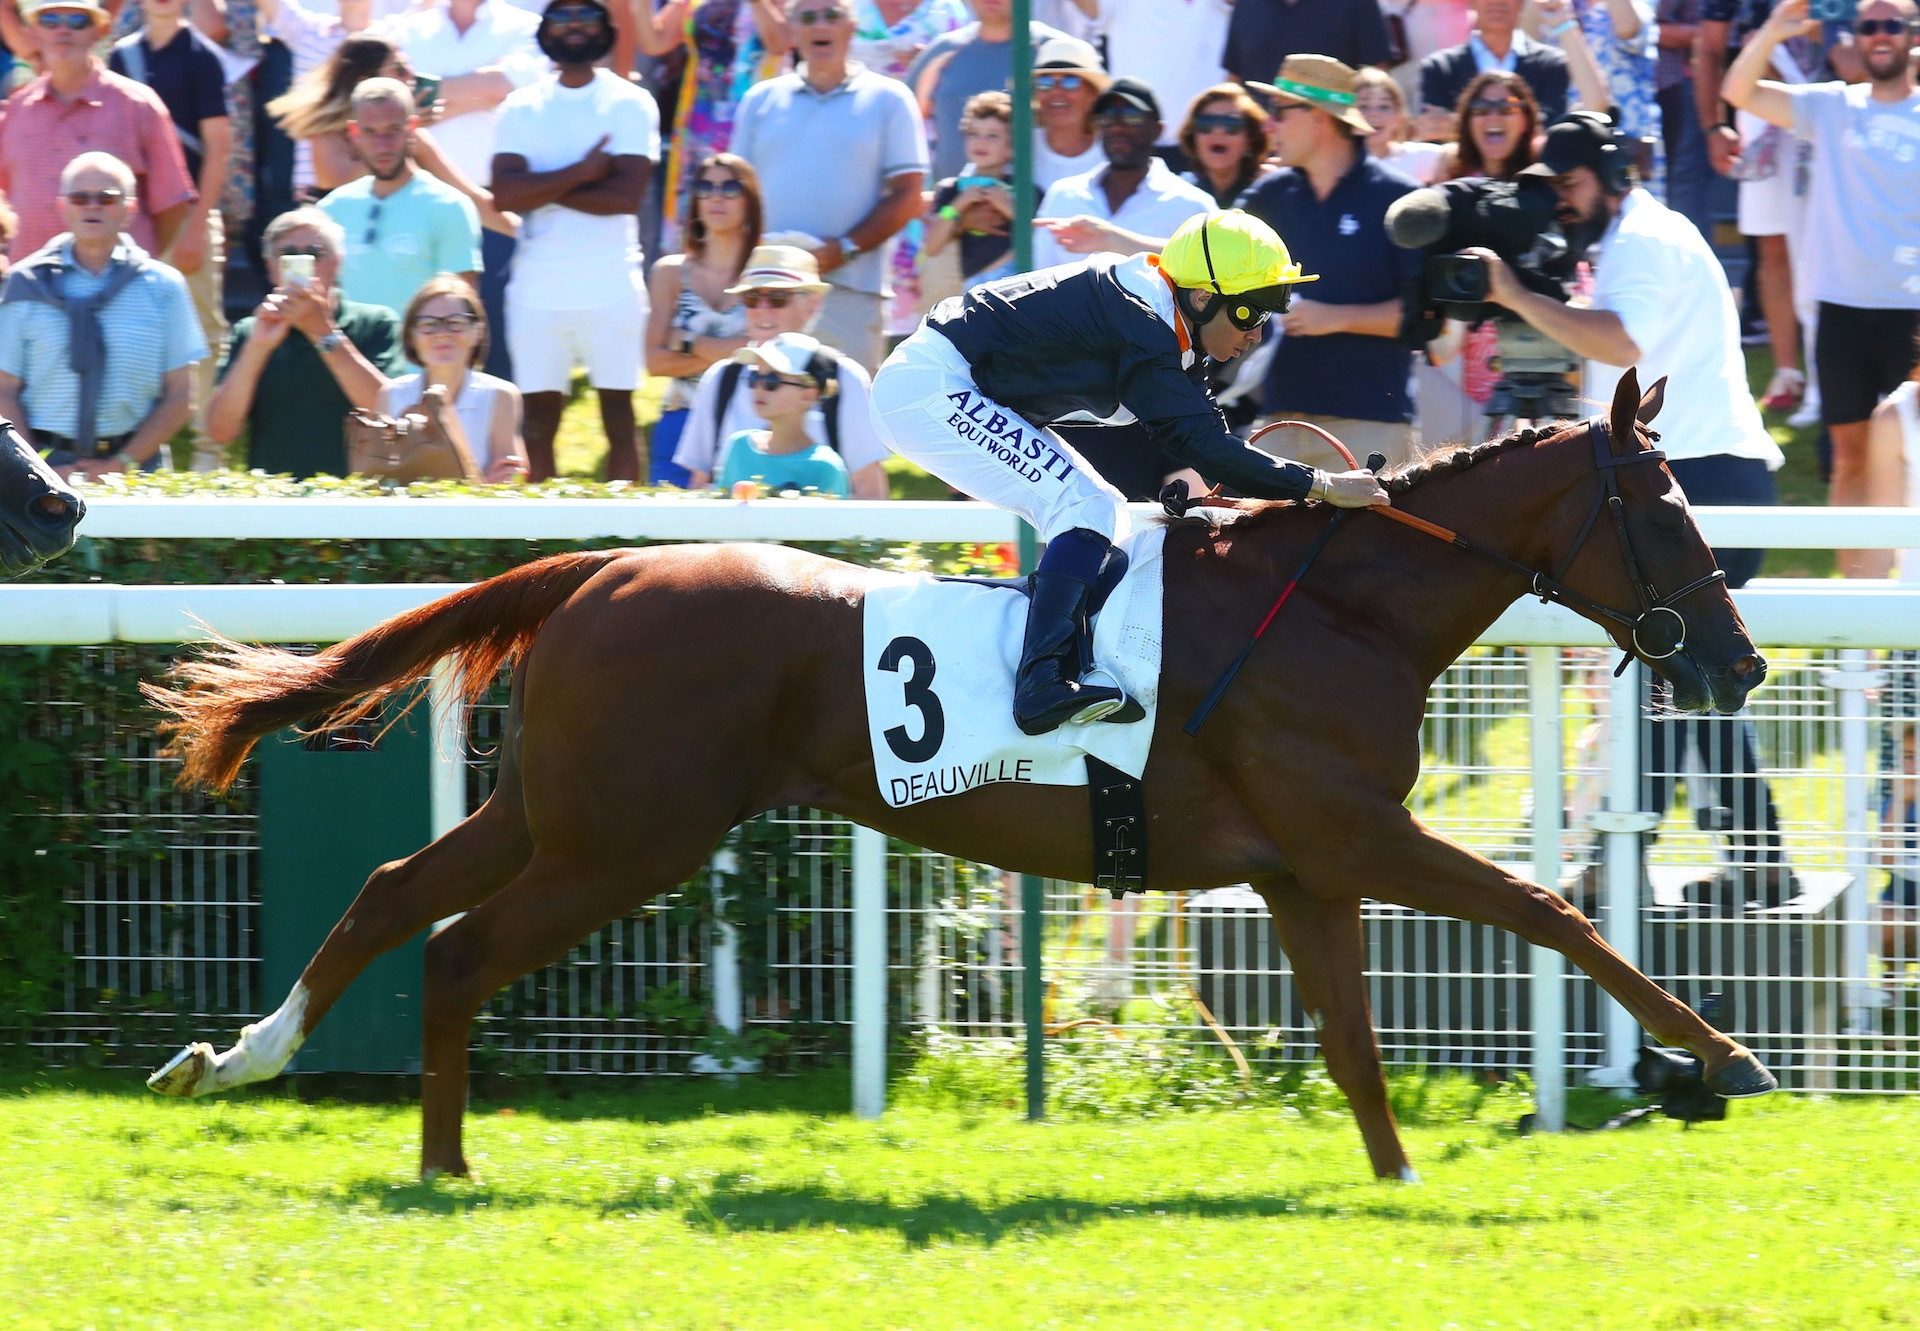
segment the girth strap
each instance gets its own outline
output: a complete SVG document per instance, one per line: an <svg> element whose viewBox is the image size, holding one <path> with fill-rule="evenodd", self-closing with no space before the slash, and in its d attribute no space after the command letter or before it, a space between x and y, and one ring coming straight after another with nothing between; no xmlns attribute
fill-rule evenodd
<svg viewBox="0 0 1920 1331"><path fill-rule="evenodd" d="M1095 886L1109 891L1116 902L1130 891L1144 892L1147 884L1147 827L1143 782L1089 754L1085 757L1091 818Z"/></svg>

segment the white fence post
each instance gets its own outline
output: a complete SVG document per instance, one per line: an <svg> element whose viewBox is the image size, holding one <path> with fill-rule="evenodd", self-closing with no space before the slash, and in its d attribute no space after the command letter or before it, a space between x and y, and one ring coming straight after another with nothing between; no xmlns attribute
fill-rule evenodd
<svg viewBox="0 0 1920 1331"><path fill-rule="evenodd" d="M711 899L713 903L714 931L708 962L708 994L714 1022L731 1035L738 1036L744 1031L744 1006L741 980L737 927L724 918L727 901L726 876L738 873L738 856L731 848L724 848L715 852L709 865ZM734 1057L720 1058L700 1053L691 1062L693 1072L729 1075L758 1071L758 1060Z"/></svg>
<svg viewBox="0 0 1920 1331"><path fill-rule="evenodd" d="M1885 683L1886 672L1870 670L1867 651L1847 648L1839 653L1839 668L1824 673L1823 682L1838 693L1838 713L1842 753L1844 865L1850 878L1842 897L1841 1001L1846 1005L1846 1032L1855 1036L1867 1033L1872 1019L1868 996L1871 843L1869 817L1873 780L1867 690Z"/></svg>
<svg viewBox="0 0 1920 1331"><path fill-rule="evenodd" d="M882 833L857 825L853 834L853 1023L852 1046L853 1108L856 1117L871 1119L883 1114L886 1099L887 973L886 863L887 841Z"/></svg>
<svg viewBox="0 0 1920 1331"><path fill-rule="evenodd" d="M1554 886L1560 871L1565 790L1560 649L1537 646L1526 648L1532 780L1533 873L1537 883ZM1530 970L1531 1054L1538 1127L1550 1131L1564 1130L1567 1080L1567 1026L1564 957L1555 949L1535 944L1529 948Z"/></svg>
<svg viewBox="0 0 1920 1331"><path fill-rule="evenodd" d="M457 692L451 658L443 658L431 669L428 702L430 717L431 753L430 822L431 835L436 840L453 830L468 814L465 785L465 765L467 706Z"/></svg>
<svg viewBox="0 0 1920 1331"><path fill-rule="evenodd" d="M1642 714L1645 689L1643 666L1634 660L1612 681L1609 692L1608 758L1607 790L1603 809L1591 821L1604 836L1605 939L1631 966L1639 967L1642 881L1644 875L1642 835L1658 826L1660 813L1640 811ZM1624 1088L1632 1085L1632 1068L1642 1043L1640 1029L1632 1014L1609 996L1603 995L1606 1064L1589 1075L1590 1085Z"/></svg>

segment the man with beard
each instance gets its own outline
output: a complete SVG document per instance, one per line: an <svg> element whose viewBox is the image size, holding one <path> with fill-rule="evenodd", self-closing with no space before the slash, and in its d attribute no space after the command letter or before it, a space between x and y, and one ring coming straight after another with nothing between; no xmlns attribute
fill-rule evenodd
<svg viewBox="0 0 1920 1331"><path fill-rule="evenodd" d="M1867 84L1788 84L1764 78L1776 47L1821 26L1809 16L1808 0L1785 0L1751 38L1730 70L1722 92L1728 102L1792 133L1813 147L1807 202L1807 244L1798 275L1818 307L1814 363L1834 453L1829 498L1836 506L1868 503L1867 442L1870 416L1879 399L1905 381L1915 366L1915 334L1920 331L1920 102L1911 67L1916 8L1912 0L1869 0L1859 6L1853 22L1855 49L1868 77ZM1842 551L1841 572L1860 577L1868 565L1864 552Z"/></svg>
<svg viewBox="0 0 1920 1331"><path fill-rule="evenodd" d="M451 272L475 281L481 265L480 226L477 211L464 195L414 166L412 135L418 124L412 92L397 80L376 77L360 84L352 94L348 136L353 149L370 173L335 190L319 206L342 227L347 237L342 289L347 298L403 312L415 292L433 275Z"/></svg>
<svg viewBox="0 0 1920 1331"><path fill-rule="evenodd" d="M1524 173L1549 178L1558 197L1557 219L1576 253L1584 249L1594 266L1595 284L1589 307L1573 307L1524 288L1512 270L1488 249L1471 250L1489 269L1490 299L1589 361L1585 396L1606 401L1623 370L1633 366L1644 384L1666 380L1666 398L1659 422L1668 465L1692 504L1755 505L1776 503L1773 473L1785 459L1765 428L1748 388L1733 298L1720 263L1698 228L1634 183L1632 141L1602 114L1578 110L1551 125L1538 163ZM1666 716L1649 720L1640 746L1648 785L1643 807L1663 815L1687 752L1694 752L1711 797L1693 803L1718 811L1727 822L1731 866L1691 886L1694 900L1736 908L1751 899L1778 906L1798 889L1783 859L1777 815L1759 769L1751 727L1743 719ZM1758 572L1764 551L1722 550L1715 553L1731 587L1740 587Z"/></svg>
<svg viewBox="0 0 1920 1331"><path fill-rule="evenodd" d="M635 426L631 394L641 380L647 297L636 213L660 150L658 109L648 93L595 63L613 47L614 28L609 12L598 0L551 0L536 33L541 48L556 65L556 73L513 93L501 104L491 182L498 206L524 217L507 293L507 329L517 381L525 396L525 434L532 480L555 475L553 443L575 365L583 363L598 394L601 419L609 447L607 479L635 480L648 474Z"/></svg>

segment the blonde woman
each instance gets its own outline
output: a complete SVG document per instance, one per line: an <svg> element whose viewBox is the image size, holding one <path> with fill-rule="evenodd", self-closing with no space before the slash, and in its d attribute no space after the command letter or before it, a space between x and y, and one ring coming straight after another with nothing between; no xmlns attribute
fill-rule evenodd
<svg viewBox="0 0 1920 1331"><path fill-rule="evenodd" d="M423 372L388 381L380 394L380 409L388 415L435 415L450 431L458 429L484 479L492 484L524 480L530 466L521 432L522 398L514 384L476 369L485 359L490 328L482 304L470 283L449 273L428 280L410 301L402 319L402 345L408 360L423 367ZM452 414L441 411L442 405L452 405Z"/></svg>

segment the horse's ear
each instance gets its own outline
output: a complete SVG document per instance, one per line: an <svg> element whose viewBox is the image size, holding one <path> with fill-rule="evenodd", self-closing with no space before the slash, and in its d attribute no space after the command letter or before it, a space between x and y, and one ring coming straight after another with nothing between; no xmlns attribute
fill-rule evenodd
<svg viewBox="0 0 1920 1331"><path fill-rule="evenodd" d="M1635 416L1641 397L1636 370L1630 367L1620 376L1609 415L1611 431L1611 443L1614 451L1631 450L1637 444L1637 435L1634 426Z"/></svg>
<svg viewBox="0 0 1920 1331"><path fill-rule="evenodd" d="M1635 415L1640 424L1648 424L1656 418L1663 407L1668 377L1663 375L1651 386L1640 400Z"/></svg>

